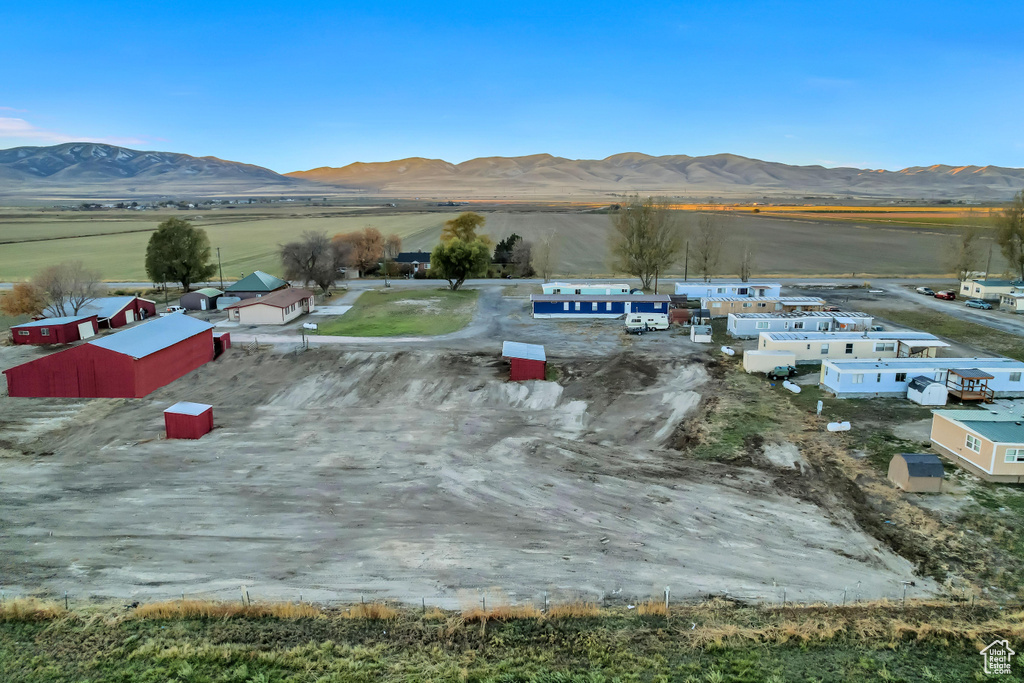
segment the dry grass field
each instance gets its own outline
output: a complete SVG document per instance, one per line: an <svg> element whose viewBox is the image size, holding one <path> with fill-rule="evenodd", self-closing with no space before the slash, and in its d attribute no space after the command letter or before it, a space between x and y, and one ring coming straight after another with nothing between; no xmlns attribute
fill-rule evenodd
<svg viewBox="0 0 1024 683"><path fill-rule="evenodd" d="M373 207L318 207L299 206L180 211L83 213L10 209L0 212L0 281L23 281L50 263L79 258L110 281L146 281L143 263L148 236L160 221L172 216L189 218L207 230L213 246L221 248L225 279L232 279L255 269L281 274L276 247L310 229L334 234L373 225L383 232L402 235L406 250L430 250L437 243L444 221L460 209L428 210L423 206L408 210ZM967 223L983 225L992 219L980 209L976 214L962 208L901 211L888 207L778 207L765 207L762 213L752 214L749 207L736 207L720 214L721 226L730 236L718 267L719 275L732 275L736 269L737 254L742 243L752 243L758 251L756 270L757 275L894 276L943 274L946 270L944 252L950 228ZM586 276L612 276L606 244L611 230L609 215L577 209L556 210L548 206L470 207L487 215L486 232L497 241L514 232L534 242L553 232L558 236L559 275ZM680 211L680 220L689 226L696 222L694 211ZM1002 265L997 253L994 266Z"/></svg>

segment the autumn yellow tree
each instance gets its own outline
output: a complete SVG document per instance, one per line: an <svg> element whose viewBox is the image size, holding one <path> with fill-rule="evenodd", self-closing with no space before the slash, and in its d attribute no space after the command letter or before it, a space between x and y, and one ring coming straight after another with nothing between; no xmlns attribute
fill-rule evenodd
<svg viewBox="0 0 1024 683"><path fill-rule="evenodd" d="M39 287L31 283L16 283L12 290L0 299L0 311L8 316L15 317L26 315L40 315L47 305L47 299L44 291Z"/></svg>

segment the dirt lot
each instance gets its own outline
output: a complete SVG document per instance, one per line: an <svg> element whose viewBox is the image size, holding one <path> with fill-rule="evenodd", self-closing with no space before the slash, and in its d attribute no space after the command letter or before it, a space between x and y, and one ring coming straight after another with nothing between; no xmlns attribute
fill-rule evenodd
<svg viewBox="0 0 1024 683"><path fill-rule="evenodd" d="M753 454L740 465L700 461L669 447L681 421L696 414L708 381L707 357L673 336L592 344L570 323L510 318L505 324L521 330L532 324L549 343L561 335L566 341L549 349L559 382L509 384L490 337L508 332L483 315L470 327L486 335L480 340L460 338L457 351L427 348L267 350L248 356L239 349L141 400L57 400L0 398L0 584L10 592L156 598L185 594L234 599L245 584L254 598L352 600L361 595L454 606L481 590L499 588L516 600L575 597L621 599L659 595L666 585L679 597L711 592L767 600L838 600L846 586L852 597L897 596L903 580L915 580L923 593L934 585L912 575L912 567L858 528L850 515L790 494L796 474ZM182 399L215 404L216 431L197 442L163 440L162 409ZM32 352L0 347L0 366L15 364Z"/></svg>

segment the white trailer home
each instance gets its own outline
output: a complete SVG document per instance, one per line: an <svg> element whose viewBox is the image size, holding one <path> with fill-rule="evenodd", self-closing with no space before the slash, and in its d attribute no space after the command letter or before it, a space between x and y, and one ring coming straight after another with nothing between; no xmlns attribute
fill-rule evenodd
<svg viewBox="0 0 1024 683"><path fill-rule="evenodd" d="M606 295L627 294L631 292L630 285L623 283L580 283L553 282L542 284L543 294Z"/></svg>
<svg viewBox="0 0 1024 683"><path fill-rule="evenodd" d="M990 400L995 397L1024 397L1024 362L1002 357L988 358L900 358L884 360L859 359L855 360L828 360L823 362L819 382L821 388L832 393L838 398L907 397L911 381L920 376L945 384L948 393L960 400Z"/></svg>
<svg viewBox="0 0 1024 683"><path fill-rule="evenodd" d="M781 285L777 283L763 283L728 281L713 281L709 282L693 281L675 282L675 296L686 296L690 299L696 299L719 296L766 297L781 297Z"/></svg>
<svg viewBox="0 0 1024 683"><path fill-rule="evenodd" d="M727 332L732 337L753 339L763 332L810 331L841 331L850 332L868 330L873 322L872 316L861 312L834 312L804 311L792 313L732 313L728 315Z"/></svg>
<svg viewBox="0 0 1024 683"><path fill-rule="evenodd" d="M793 353L797 364L817 363L830 359L888 358L907 357L936 357L939 349L950 346L930 333L909 331L855 332L838 332L818 331L804 332L760 332L757 349L763 351L783 351Z"/></svg>

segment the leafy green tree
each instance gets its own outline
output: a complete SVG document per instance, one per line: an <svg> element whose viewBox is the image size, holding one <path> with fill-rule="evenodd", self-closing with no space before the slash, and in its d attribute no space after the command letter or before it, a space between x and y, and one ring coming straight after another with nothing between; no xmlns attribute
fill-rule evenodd
<svg viewBox="0 0 1024 683"><path fill-rule="evenodd" d="M1024 189L1015 196L1010 204L997 219L997 232L996 239L1009 266L1018 271L1021 280L1024 280Z"/></svg>
<svg viewBox="0 0 1024 683"><path fill-rule="evenodd" d="M452 290L458 290L467 278L485 274L490 261L491 252L489 243L479 237L468 241L457 237L453 237L436 246L431 254L431 269L440 276L447 279Z"/></svg>
<svg viewBox="0 0 1024 683"><path fill-rule="evenodd" d="M479 214L472 212L464 212L457 217L449 220L445 224L440 237L441 241L444 242L454 239L460 239L465 242L471 242L477 238L476 231L486 223L486 218ZM486 240L489 245L489 238Z"/></svg>
<svg viewBox="0 0 1024 683"><path fill-rule="evenodd" d="M218 271L216 265L211 263L211 252L210 243L205 230L193 227L188 221L178 218L171 218L159 224L149 241L146 253L145 264L147 273L154 283L173 282L180 282L185 292L190 291L191 284L208 280Z"/></svg>

